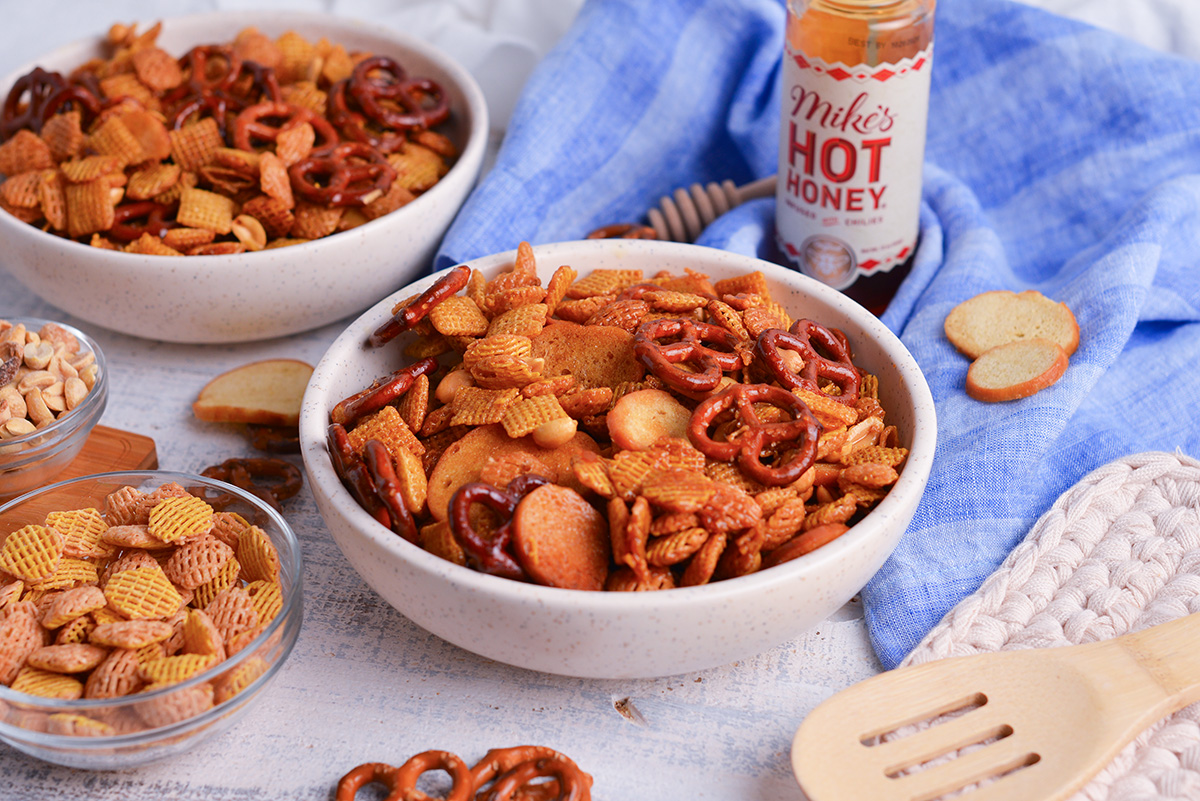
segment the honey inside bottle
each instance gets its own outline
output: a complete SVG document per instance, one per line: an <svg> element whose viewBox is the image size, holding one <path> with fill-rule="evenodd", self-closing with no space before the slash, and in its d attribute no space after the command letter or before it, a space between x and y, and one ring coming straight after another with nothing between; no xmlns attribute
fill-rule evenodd
<svg viewBox="0 0 1200 801"><path fill-rule="evenodd" d="M841 63L847 66L863 65L872 67L912 57L927 48L933 37L934 3L928 0L790 0L791 10L787 35L793 49L829 63Z"/></svg>

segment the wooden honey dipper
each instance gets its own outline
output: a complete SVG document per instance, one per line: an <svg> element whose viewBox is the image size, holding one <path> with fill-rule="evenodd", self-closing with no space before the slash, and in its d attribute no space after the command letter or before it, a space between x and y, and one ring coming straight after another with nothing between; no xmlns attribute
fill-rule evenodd
<svg viewBox="0 0 1200 801"><path fill-rule="evenodd" d="M730 180L709 183L703 186L697 183L687 188L677 188L671 196L662 196L659 206L648 211L647 219L659 240L683 242L694 242L706 227L718 217L748 200L771 196L775 191L776 176L772 175L738 187Z"/></svg>

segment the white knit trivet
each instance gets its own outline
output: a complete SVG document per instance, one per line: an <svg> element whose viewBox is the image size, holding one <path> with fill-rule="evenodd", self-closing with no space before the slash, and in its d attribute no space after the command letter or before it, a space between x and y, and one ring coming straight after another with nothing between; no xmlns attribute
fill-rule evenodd
<svg viewBox="0 0 1200 801"><path fill-rule="evenodd" d="M1088 474L1054 503L1003 563L975 592L955 606L904 661L904 665L981 652L1077 644L1106 639L1200 611L1200 461L1178 454L1148 452L1116 460ZM1072 799L1120 801L1200 798L1200 706L1198 702L1149 727Z"/></svg>

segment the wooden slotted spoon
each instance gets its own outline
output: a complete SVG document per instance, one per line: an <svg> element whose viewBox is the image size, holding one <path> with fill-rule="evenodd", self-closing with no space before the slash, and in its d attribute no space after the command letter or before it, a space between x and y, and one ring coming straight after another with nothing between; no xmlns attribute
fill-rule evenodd
<svg viewBox="0 0 1200 801"><path fill-rule="evenodd" d="M1063 799L1079 789L1141 731L1157 720L1200 699L1200 617L1200 613L1106 641L1066 647L988 653L933 661L880 674L837 693L805 717L794 738L791 755L796 778L810 801L927 801L976 785L960 797L969 801ZM899 730L925 721L936 721L909 734Z"/></svg>

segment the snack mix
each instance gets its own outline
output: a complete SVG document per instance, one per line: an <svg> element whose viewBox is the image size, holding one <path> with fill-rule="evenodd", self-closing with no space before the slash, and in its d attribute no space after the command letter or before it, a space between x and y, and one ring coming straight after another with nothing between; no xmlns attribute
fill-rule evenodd
<svg viewBox="0 0 1200 801"><path fill-rule="evenodd" d="M840 536L886 495L907 455L878 398L878 379L855 366L846 335L810 319L792 319L757 272L715 281L694 271L645 277L640 270L596 270L581 279L571 266L559 266L543 287L530 245L522 242L512 268L490 280L465 264L448 271L425 292L396 304L392 318L370 335L368 346L381 347L407 332L402 350L411 363L339 402L331 411L327 445L337 474L362 507L396 534L444 558L486 573L557 587L594 590L658 590L741 576L794 559Z"/></svg>
<svg viewBox="0 0 1200 801"><path fill-rule="evenodd" d="M93 388L99 375L94 352L83 349L77 337L61 326L53 323L44 324L38 331L28 330L24 324L0 320L0 441L31 434L52 424L75 409Z"/></svg>
<svg viewBox="0 0 1200 801"><path fill-rule="evenodd" d="M196 46L178 58L156 46L161 22L143 32L117 24L107 34L111 56L82 64L67 76L38 67L16 80L0 113L0 209L55 234L106 249L154 255L223 255L296 244L344 231L400 208L434 185L446 173L458 153L448 137L436 129L451 116L446 92L432 80L408 75L401 63L387 56L348 50L323 38L315 43L292 31L273 39L254 29L241 30L229 43Z"/></svg>
<svg viewBox="0 0 1200 801"><path fill-rule="evenodd" d="M7 533L0 550L0 682L16 691L51 699L119 699L177 684L226 660L252 643L283 608L279 555L266 533L235 512L219 512L177 483L165 483L148 493L127 485L107 495L104 510L90 507L48 512L41 524L27 524ZM265 672L268 663L256 653L213 679L137 704L39 717L30 711L14 723L59 734L106 736L160 727L192 717L234 696ZM15 705L5 717L21 714Z"/></svg>

